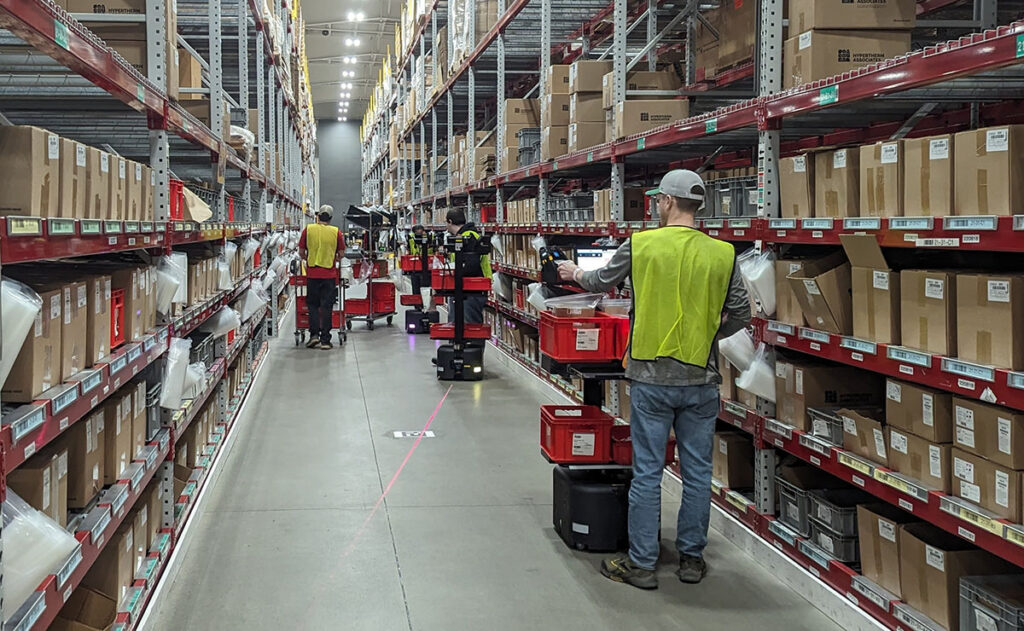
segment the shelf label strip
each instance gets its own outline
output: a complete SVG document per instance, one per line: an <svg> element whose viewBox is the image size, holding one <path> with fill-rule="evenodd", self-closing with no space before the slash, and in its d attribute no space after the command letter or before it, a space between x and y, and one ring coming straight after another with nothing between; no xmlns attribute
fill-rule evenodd
<svg viewBox="0 0 1024 631"><path fill-rule="evenodd" d="M941 358L941 369L945 372L979 380L986 381L991 383L995 381L995 369L991 367L983 366L945 357Z"/></svg>

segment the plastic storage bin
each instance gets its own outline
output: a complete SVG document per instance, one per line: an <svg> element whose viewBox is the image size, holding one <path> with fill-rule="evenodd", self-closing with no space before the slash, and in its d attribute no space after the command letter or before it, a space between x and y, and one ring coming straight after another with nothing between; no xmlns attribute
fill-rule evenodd
<svg viewBox="0 0 1024 631"><path fill-rule="evenodd" d="M406 272L413 271L422 271L422 260L420 256L416 255L402 255L400 261L400 269Z"/></svg>
<svg viewBox="0 0 1024 631"><path fill-rule="evenodd" d="M808 522L809 503L808 492L799 488L777 476L776 485L779 497L779 520L803 536L808 536L810 532Z"/></svg>
<svg viewBox="0 0 1024 631"><path fill-rule="evenodd" d="M491 338L491 329L489 325L483 324L464 324L464 339L476 339L487 340ZM454 339L455 335L455 324L433 324L430 328L430 339Z"/></svg>
<svg viewBox="0 0 1024 631"><path fill-rule="evenodd" d="M809 491L810 507L810 517L839 534L852 536L857 534L857 505L872 501L873 496L855 489L827 489Z"/></svg>
<svg viewBox="0 0 1024 631"><path fill-rule="evenodd" d="M443 291L455 291L455 284L454 271L441 269L433 269L431 273L431 286L434 290ZM485 292L490 291L492 284L492 279L483 277L465 277L463 280L463 290L470 292Z"/></svg>
<svg viewBox="0 0 1024 631"><path fill-rule="evenodd" d="M560 318L547 311L542 311L540 319L540 351L555 361L565 363L607 363L621 360L625 352L629 336L629 318L598 313L591 317Z"/></svg>
<svg viewBox="0 0 1024 631"><path fill-rule="evenodd" d="M859 563L859 548L858 537L835 532L813 519L809 522L810 532L810 539L834 558L845 563Z"/></svg>
<svg viewBox="0 0 1024 631"><path fill-rule="evenodd" d="M843 426L842 419L835 413L836 409L823 409L807 408L808 415L810 419L812 428L812 435L827 441L834 445L841 446L843 443Z"/></svg>
<svg viewBox="0 0 1024 631"><path fill-rule="evenodd" d="M595 406L545 405L541 407L541 421L540 444L545 456L552 462L558 464L603 464L611 462L611 431L615 419Z"/></svg>
<svg viewBox="0 0 1024 631"><path fill-rule="evenodd" d="M1024 631L1024 575L1005 575L1003 576L985 576L965 577L960 579L960 631Z"/></svg>
<svg viewBox="0 0 1024 631"><path fill-rule="evenodd" d="M632 465L632 453L631 430L630 425L614 425L611 429L612 451L612 461L617 464L627 466ZM670 436L666 449L665 465L668 465L675 461L676 448L676 439Z"/></svg>

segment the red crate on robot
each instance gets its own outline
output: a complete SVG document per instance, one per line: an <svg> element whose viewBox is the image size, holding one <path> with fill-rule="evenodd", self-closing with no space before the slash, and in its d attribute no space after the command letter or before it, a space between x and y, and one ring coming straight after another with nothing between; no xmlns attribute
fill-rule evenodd
<svg viewBox="0 0 1024 631"><path fill-rule="evenodd" d="M367 293L368 298L346 298L345 308L346 314L353 315L387 314L396 312L395 287L392 282L373 282L371 288L368 284ZM370 311L369 296L373 297L372 312Z"/></svg>
<svg viewBox="0 0 1024 631"><path fill-rule="evenodd" d="M486 340L491 338L491 330L489 325L481 324L467 324L464 324L464 339L479 339ZM449 340L455 338L455 328L454 324L449 323L445 324L433 324L430 328L430 335L431 339L445 339Z"/></svg>
<svg viewBox="0 0 1024 631"><path fill-rule="evenodd" d="M611 433L615 420L596 406L586 405L543 405L541 409L541 421L540 446L547 459L556 464L605 464L611 462Z"/></svg>
<svg viewBox="0 0 1024 631"><path fill-rule="evenodd" d="M592 317L557 317L547 310L540 313L540 351L552 359L562 363L605 363L619 361L623 357L629 338L629 318L609 315L599 312Z"/></svg>
<svg viewBox="0 0 1024 631"><path fill-rule="evenodd" d="M632 453L631 430L629 425L614 425L611 430L611 437L612 461L616 464L628 466L632 465ZM675 461L676 445L676 439L670 437L667 445L665 461L666 465L670 465Z"/></svg>
<svg viewBox="0 0 1024 631"><path fill-rule="evenodd" d="M455 282L454 271L442 269L433 269L431 272L431 285L433 289L441 291L455 291ZM490 291L492 283L491 278L481 277L463 277L463 291Z"/></svg>

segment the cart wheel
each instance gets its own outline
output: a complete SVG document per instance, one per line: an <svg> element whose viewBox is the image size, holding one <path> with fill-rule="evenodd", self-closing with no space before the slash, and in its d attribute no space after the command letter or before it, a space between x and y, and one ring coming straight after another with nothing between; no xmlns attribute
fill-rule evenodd
<svg viewBox="0 0 1024 631"><path fill-rule="evenodd" d="M352 322L350 321L346 321L346 328L349 330L353 329L352 328Z"/></svg>
<svg viewBox="0 0 1024 631"><path fill-rule="evenodd" d="M371 318L371 320L368 320L368 330L373 331L374 329L374 322Z"/></svg>
<svg viewBox="0 0 1024 631"><path fill-rule="evenodd" d="M345 344L346 340L346 336L343 332L339 331L338 334L338 338L339 346L341 346Z"/></svg>
<svg viewBox="0 0 1024 631"><path fill-rule="evenodd" d="M390 326L392 325L393 321L393 316L387 316L386 321L387 325Z"/></svg>
<svg viewBox="0 0 1024 631"><path fill-rule="evenodd" d="M300 345L300 337L298 333L295 333L295 345L298 346Z"/></svg>

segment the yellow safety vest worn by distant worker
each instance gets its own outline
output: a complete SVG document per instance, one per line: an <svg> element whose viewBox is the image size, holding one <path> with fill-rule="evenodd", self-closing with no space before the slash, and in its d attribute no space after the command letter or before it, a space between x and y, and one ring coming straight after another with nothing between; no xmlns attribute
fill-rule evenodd
<svg viewBox="0 0 1024 631"><path fill-rule="evenodd" d="M311 224L306 227L306 238L307 264L314 267L329 268L334 266L337 251L339 230L336 226L317 224Z"/></svg>
<svg viewBox="0 0 1024 631"><path fill-rule="evenodd" d="M721 319L734 267L735 251L731 244L716 240L699 231L684 227L671 226L633 234L631 239L632 281L634 296L634 315L632 325L630 356L633 360L652 361L662 358L671 358L690 365L705 367L710 357L714 339L721 324Z"/></svg>
<svg viewBox="0 0 1024 631"><path fill-rule="evenodd" d="M480 276L491 279L493 275L490 262L490 258L488 254L479 255ZM467 230L456 235L471 238L477 240L481 240L481 235L473 230ZM453 263L455 259L454 252L449 257ZM476 273L467 273L467 276L476 277ZM470 267L470 272L476 272Z"/></svg>

